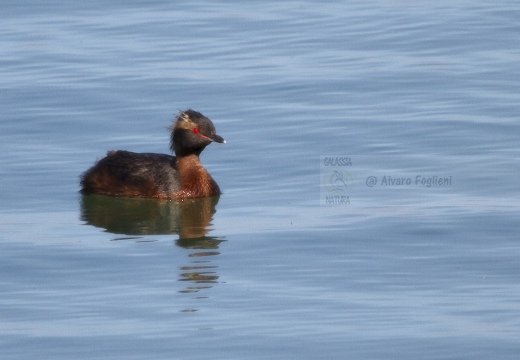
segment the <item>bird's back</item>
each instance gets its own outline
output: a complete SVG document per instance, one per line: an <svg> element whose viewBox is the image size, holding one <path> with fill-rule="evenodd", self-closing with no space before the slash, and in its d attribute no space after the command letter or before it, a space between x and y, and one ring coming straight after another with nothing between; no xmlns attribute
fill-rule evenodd
<svg viewBox="0 0 520 360"><path fill-rule="evenodd" d="M179 175L176 169L176 160L174 156L164 154L138 153L126 151L109 151L107 156L100 160L90 169L82 175L81 185L83 193L93 193L114 196L158 198L168 198L180 189Z"/></svg>

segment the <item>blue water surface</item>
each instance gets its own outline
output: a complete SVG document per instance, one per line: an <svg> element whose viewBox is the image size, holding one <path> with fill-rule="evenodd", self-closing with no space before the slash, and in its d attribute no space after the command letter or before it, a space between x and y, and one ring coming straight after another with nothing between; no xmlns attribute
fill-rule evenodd
<svg viewBox="0 0 520 360"><path fill-rule="evenodd" d="M0 135L0 358L5 359L210 359L289 359L345 358L360 359L516 359L519 352L519 219L520 51L518 45L520 6L514 1L409 2L405 1L186 2L19 2L3 6L0 21ZM168 153L168 127L179 110L194 108L211 118L226 144L211 144L201 158L224 192L216 203L203 201L184 203L86 197L79 193L79 175L111 149Z"/></svg>

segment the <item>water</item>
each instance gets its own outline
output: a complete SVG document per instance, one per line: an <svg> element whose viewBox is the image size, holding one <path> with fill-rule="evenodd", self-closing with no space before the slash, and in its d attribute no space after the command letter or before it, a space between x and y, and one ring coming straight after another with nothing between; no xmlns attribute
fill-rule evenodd
<svg viewBox="0 0 520 360"><path fill-rule="evenodd" d="M292 358L437 359L516 359L520 346L518 260L519 170L519 59L518 42L520 6L512 1L465 1L428 3L399 1L385 2L199 2L32 3L28 1L4 6L0 24L0 91L2 99L0 157L0 352L2 359L122 359ZM227 144L210 144L201 159L225 193L218 200L177 203L80 196L78 176L109 149L167 153L167 127L178 110L192 107L210 117ZM416 178L450 178L450 184L416 184ZM349 158L346 166L325 166L325 157ZM326 203L327 196L345 196L343 204ZM377 185L368 187L367 178L374 177Z"/></svg>

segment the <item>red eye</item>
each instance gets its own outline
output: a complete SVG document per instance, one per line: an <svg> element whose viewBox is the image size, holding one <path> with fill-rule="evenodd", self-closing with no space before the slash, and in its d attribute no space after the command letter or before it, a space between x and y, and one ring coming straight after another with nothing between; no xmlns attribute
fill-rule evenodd
<svg viewBox="0 0 520 360"><path fill-rule="evenodd" d="M192 132L193 130L193 133L198 134L199 132L198 128L193 128Z"/></svg>

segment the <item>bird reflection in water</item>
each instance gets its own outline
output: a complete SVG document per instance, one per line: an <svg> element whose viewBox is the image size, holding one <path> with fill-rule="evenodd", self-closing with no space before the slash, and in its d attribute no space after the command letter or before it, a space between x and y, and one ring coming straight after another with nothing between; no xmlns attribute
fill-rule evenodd
<svg viewBox="0 0 520 360"><path fill-rule="evenodd" d="M111 233L140 237L146 235L165 235L170 234L179 236L176 245L185 249L192 249L197 251L189 254L190 265L180 267L179 281L186 281L191 283L180 293L194 293L213 286L218 280L217 266L213 265L209 258L220 254L217 250L223 240L207 235L211 230L211 223L219 197L217 196L192 199L185 199L181 201L115 197L99 195L83 195L81 199L81 220L90 225L102 228Z"/></svg>
<svg viewBox="0 0 520 360"><path fill-rule="evenodd" d="M203 238L210 230L211 223L219 197L207 197L194 199L174 200L165 200L134 198L114 197L99 195L83 195L81 199L81 219L90 225L102 228L111 233L129 235L155 235L178 234L180 240L195 239Z"/></svg>

